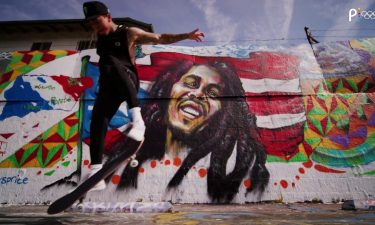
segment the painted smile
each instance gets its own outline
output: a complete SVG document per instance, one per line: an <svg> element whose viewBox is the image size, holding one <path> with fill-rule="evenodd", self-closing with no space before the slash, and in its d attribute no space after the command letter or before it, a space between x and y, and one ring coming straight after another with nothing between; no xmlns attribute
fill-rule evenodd
<svg viewBox="0 0 375 225"><path fill-rule="evenodd" d="M184 100L186 101L183 101L179 104L178 109L184 116L190 119L196 119L200 117L205 114L204 111L203 106L200 105L193 101L189 100Z"/></svg>

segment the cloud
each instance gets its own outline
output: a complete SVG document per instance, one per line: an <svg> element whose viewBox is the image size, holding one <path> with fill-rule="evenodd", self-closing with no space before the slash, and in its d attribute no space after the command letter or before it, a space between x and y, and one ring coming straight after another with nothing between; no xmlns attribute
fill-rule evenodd
<svg viewBox="0 0 375 225"><path fill-rule="evenodd" d="M204 1L198 0L190 0L197 8L203 12L208 29L208 33L209 39L214 41L218 44L224 44L232 41L236 34L238 25L232 18L218 10L217 3L216 5L216 0L208 0Z"/></svg>
<svg viewBox="0 0 375 225"><path fill-rule="evenodd" d="M292 17L293 16L294 2L293 0L284 0L278 1L276 5L274 1L270 0L266 0L265 3L265 19L266 17L269 25L268 28L267 26L269 33L269 37L280 38L284 38L288 36L290 26Z"/></svg>
<svg viewBox="0 0 375 225"><path fill-rule="evenodd" d="M272 32L277 33L278 33L282 36L279 36L285 38L288 36L290 29L291 21L293 16L294 4L294 0L283 0L277 2L282 4L281 5L283 6L275 8L271 15L270 11L266 10L266 15L268 19L273 18L274 21L281 21L277 23L272 23L274 24ZM266 8L272 4L272 6L275 2L270 0L266 0Z"/></svg>
<svg viewBox="0 0 375 225"><path fill-rule="evenodd" d="M361 31L359 28L362 21L358 18L353 19L352 22L349 22L349 10L352 8L357 8L359 5L361 9L368 9L372 2L370 1L361 1L358 5L357 3L353 4L353 2L347 2L345 3L341 1L337 2L335 1L331 1L328 3L324 3L323 8L330 8L335 11L335 13L325 12L320 12L327 14L324 16L332 18L332 22L330 27L328 27L326 32L321 35L324 36L317 39L322 42L326 42L336 40L346 40L351 39L357 36L361 36Z"/></svg>
<svg viewBox="0 0 375 225"><path fill-rule="evenodd" d="M271 0L265 0L251 10L251 14L245 19L241 19L241 27L244 34L246 34L245 39L254 40L268 40L286 38L290 35L290 29L293 16L294 8L294 0L280 0L276 2Z"/></svg>

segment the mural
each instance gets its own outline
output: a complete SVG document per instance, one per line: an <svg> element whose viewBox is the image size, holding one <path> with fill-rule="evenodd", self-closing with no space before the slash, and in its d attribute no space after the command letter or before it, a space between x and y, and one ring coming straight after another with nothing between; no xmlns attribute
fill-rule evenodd
<svg viewBox="0 0 375 225"><path fill-rule="evenodd" d="M181 165L168 184L168 188L173 188L179 185L185 176L196 163L210 153L210 161L207 170L207 191L213 201L231 201L236 193L242 180L246 177L252 179L252 185L247 191L256 190L263 191L268 182L269 172L265 166L266 152L259 139L256 128L255 117L249 110L239 76L235 72L235 68L228 63L235 58L221 58L192 56L173 53L157 53L151 56L152 66L140 66L139 70L141 74L151 75L154 66L158 67L161 63L167 69L157 76L149 92L149 99L169 99L158 101L147 101L142 108L147 129L146 140L137 157L141 165L147 159L160 159L166 154L173 156L184 155ZM139 169L128 166L124 172L119 186L137 186L137 174ZM227 162L235 148L237 157L233 170L227 175L226 170ZM166 138L161 140L160 135Z"/></svg>
<svg viewBox="0 0 375 225"><path fill-rule="evenodd" d="M375 98L374 94L375 60L375 38L342 42L322 43L314 45L313 51L309 45L289 46L237 46L233 45L197 47L162 46L143 46L137 50L137 64L141 85L138 95L147 129L145 142L137 156L139 164L136 168L125 165L108 178L108 188L100 193L89 193L91 201L107 202L126 201L168 201L186 203L214 203L231 202L240 203L269 200L286 202L319 200L327 202L356 198L375 194L374 180L375 170ZM0 77L0 185L1 201L5 203L44 203L62 196L75 186L90 166L89 147L90 118L98 87L99 72L95 50L75 51L54 50L50 51L21 51L2 54L1 62L4 71ZM126 103L123 103L110 123L106 138L105 155L110 159L112 147L125 137L121 133L128 127L129 119Z"/></svg>

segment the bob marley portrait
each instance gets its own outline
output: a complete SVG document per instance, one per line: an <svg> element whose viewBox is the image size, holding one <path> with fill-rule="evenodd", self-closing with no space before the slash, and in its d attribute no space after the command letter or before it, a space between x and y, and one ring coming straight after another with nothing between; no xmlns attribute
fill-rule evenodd
<svg viewBox="0 0 375 225"><path fill-rule="evenodd" d="M165 154L177 155L181 152L187 153L181 165L168 184L167 189L172 189L180 185L186 175L196 162L210 154L210 165L207 172L207 192L212 201L217 203L230 202L238 192L241 182L248 177L251 181L251 186L246 190L249 192L262 193L269 182L269 173L265 165L266 161L266 152L260 141L256 125L256 118L247 105L245 93L233 62L238 59L227 57L203 57L174 53L159 52L151 54L151 60L159 60L160 68L153 68L153 73L158 72L150 89L148 98L144 100L142 107L142 114L147 127L145 137L145 141L136 158L140 164L136 167L126 166L122 174L118 188L137 188L137 183L139 168L148 160L154 159L161 160ZM227 173L226 169L228 160L235 150L236 156L234 168L231 172ZM140 68L141 74L147 72Z"/></svg>

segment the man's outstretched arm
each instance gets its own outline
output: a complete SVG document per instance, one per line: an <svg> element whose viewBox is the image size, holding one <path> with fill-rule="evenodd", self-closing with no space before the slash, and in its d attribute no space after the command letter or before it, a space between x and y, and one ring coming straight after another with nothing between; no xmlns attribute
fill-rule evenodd
<svg viewBox="0 0 375 225"><path fill-rule="evenodd" d="M144 31L138 28L128 28L132 35L131 39L137 44L171 44L180 41L189 39L190 40L194 40L198 42L201 42L203 37L204 37L204 33L199 31L199 29L195 29L194 31L188 33L178 34L157 34Z"/></svg>

